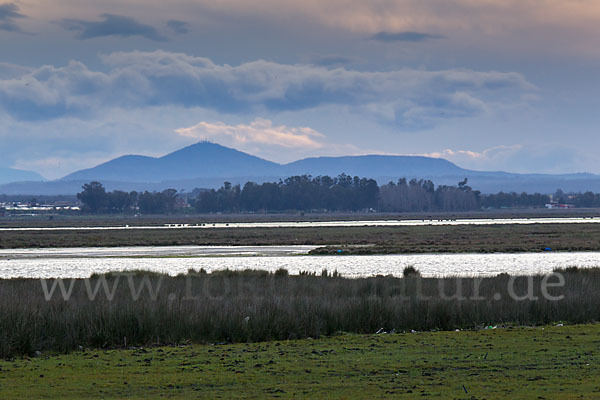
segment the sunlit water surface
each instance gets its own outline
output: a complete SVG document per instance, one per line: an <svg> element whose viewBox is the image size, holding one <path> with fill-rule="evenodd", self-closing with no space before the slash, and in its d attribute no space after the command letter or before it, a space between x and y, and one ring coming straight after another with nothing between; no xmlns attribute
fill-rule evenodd
<svg viewBox="0 0 600 400"><path fill-rule="evenodd" d="M212 246L178 246L170 247L52 249L0 250L0 278L28 277L32 278L79 277L88 277L92 274L112 271L145 270L163 272L173 275L186 272L190 269L211 271L227 269L236 270L253 269L273 271L283 267L293 274L305 271L320 273L324 268L331 272L335 270L347 277L360 277L391 274L399 277L405 267L411 265L418 269L424 276L492 276L500 273L519 274L544 273L569 266L588 267L600 267L600 252L559 253L555 252L504 254L431 254L352 256L313 256L305 255L313 246L262 246L240 247Z"/></svg>

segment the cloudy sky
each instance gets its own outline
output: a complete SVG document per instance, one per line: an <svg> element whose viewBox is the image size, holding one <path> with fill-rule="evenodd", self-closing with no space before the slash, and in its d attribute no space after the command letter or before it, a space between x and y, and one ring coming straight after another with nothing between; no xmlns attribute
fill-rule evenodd
<svg viewBox="0 0 600 400"><path fill-rule="evenodd" d="M446 158L466 168L523 172L600 172L597 153L600 146L600 3L596 0L330 0L326 1L238 0L102 0L0 0L0 166L35 170L51 180L124 154L161 155L204 139L232 147L275 161L286 162L308 156L354 154L420 154Z"/></svg>

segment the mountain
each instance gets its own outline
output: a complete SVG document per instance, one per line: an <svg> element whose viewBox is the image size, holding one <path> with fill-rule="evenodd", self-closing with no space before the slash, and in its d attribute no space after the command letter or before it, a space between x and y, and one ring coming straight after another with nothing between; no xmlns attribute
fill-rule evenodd
<svg viewBox="0 0 600 400"><path fill-rule="evenodd" d="M123 156L89 169L81 170L64 177L60 181L90 181L141 182L154 183L167 181L225 177L284 177L304 174L337 176L342 173L371 177L382 176L438 176L463 174L467 171L446 160L416 156L387 156L377 155L309 158L283 165L272 162L229 148L209 142L201 142L158 158L134 155Z"/></svg>
<svg viewBox="0 0 600 400"><path fill-rule="evenodd" d="M374 178L380 185L401 178L431 179L435 184L455 185L466 177L472 187L485 193L504 191L552 193L559 188L567 192L591 191L600 192L600 176L591 174L569 174L557 175L475 171L462 168L445 159L416 156L398 156L376 155L308 158L282 165L210 142L201 142L160 157L133 155L122 156L92 168L78 171L53 182L41 182L43 178L38 175L26 175L21 178L8 180L36 180L40 182L14 182L0 185L0 193L41 195L74 194L80 191L83 184L93 180L101 181L108 190L160 191L169 188L190 190L197 188L217 188L225 181L242 184L248 181L258 182L275 181L289 176L307 174L336 176L342 173L354 176Z"/></svg>
<svg viewBox="0 0 600 400"><path fill-rule="evenodd" d="M166 181L202 178L273 175L281 166L275 163L229 148L208 142L200 142L158 158L134 155L122 156L92 168L78 171L64 177L61 181L87 181L96 180L101 181L144 182L153 183Z"/></svg>
<svg viewBox="0 0 600 400"><path fill-rule="evenodd" d="M469 172L444 159L418 156L396 156L374 155L366 155L364 156L320 157L304 159L284 165L285 175L294 175L303 174L336 176L342 173L364 177L402 176L411 177L421 177L458 175Z"/></svg>
<svg viewBox="0 0 600 400"><path fill-rule="evenodd" d="M12 182L21 181L42 181L46 180L42 176L35 172L15 169L9 168L0 168L0 184L4 184Z"/></svg>

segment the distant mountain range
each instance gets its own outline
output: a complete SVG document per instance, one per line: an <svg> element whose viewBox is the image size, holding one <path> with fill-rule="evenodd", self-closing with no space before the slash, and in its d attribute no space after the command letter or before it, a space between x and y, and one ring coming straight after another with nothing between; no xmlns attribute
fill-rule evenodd
<svg viewBox="0 0 600 400"><path fill-rule="evenodd" d="M92 168L78 171L64 177L61 181L88 181L92 180L105 181L140 182L156 183L165 181L184 180L199 178L253 176L280 175L281 165L229 148L209 142L200 142L158 158L135 155L122 156Z"/></svg>
<svg viewBox="0 0 600 400"><path fill-rule="evenodd" d="M35 172L16 169L8 168L0 168L0 185L3 184L19 181L43 181L45 180L42 176Z"/></svg>
<svg viewBox="0 0 600 400"><path fill-rule="evenodd" d="M485 193L502 191L533 192L551 193L560 188L566 191L600 191L600 176L591 174L568 174L560 175L538 174L517 174L502 172L486 172L464 169L444 159L415 156L396 156L376 155L308 158L286 164L279 164L210 142L201 142L157 158L138 155L123 156L91 168L78 171L58 180L44 182L42 176L30 172L13 170L14 176L0 169L0 183L17 181L0 185L0 194L25 194L38 195L73 194L80 191L82 184L95 180L102 182L109 190L162 190L168 188L191 190L198 187L207 188L218 187L225 181L235 183L275 181L289 176L307 174L336 176L342 173L354 176L374 178L381 184L401 178L431 179L436 184L455 184L466 177L472 187Z"/></svg>
<svg viewBox="0 0 600 400"><path fill-rule="evenodd" d="M284 177L303 174L336 176L343 173L368 177L383 176L438 176L463 174L465 170L444 159L410 156L386 156L378 155L308 158L282 165L253 156L233 149L209 142L201 142L158 158L130 155L117 158L92 168L78 171L64 177L61 181L91 181L89 180L156 183L165 181L186 180L201 178L258 177Z"/></svg>

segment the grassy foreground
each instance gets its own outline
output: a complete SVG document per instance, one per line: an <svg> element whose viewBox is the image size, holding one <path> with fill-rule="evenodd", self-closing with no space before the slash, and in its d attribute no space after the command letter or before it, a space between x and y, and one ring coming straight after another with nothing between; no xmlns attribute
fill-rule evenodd
<svg viewBox="0 0 600 400"><path fill-rule="evenodd" d="M411 274L402 278L392 276L352 279L343 278L334 273L289 275L285 269L272 273L261 271L239 271L191 272L174 277L141 271L125 274L112 273L87 279L47 280L22 279L0 280L0 357L32 356L38 352L66 352L80 348L111 348L165 344L232 342L241 343L323 337L342 332L369 334L384 329L388 331L416 331L471 329L499 323L511 323L527 326L550 324L557 321L573 324L600 321L600 269L567 268L552 276L539 275L512 277L506 274L484 278L429 278Z"/></svg>
<svg viewBox="0 0 600 400"><path fill-rule="evenodd" d="M245 344L211 345L195 345L99 351L86 350L68 355L54 355L0 362L0 398L153 398L162 397L185 398L328 398L341 399L390 398L499 399L503 398L562 399L600 397L600 355L597 351L600 337L600 324L557 327L516 328L476 331L364 335L344 334L328 338Z"/></svg>

